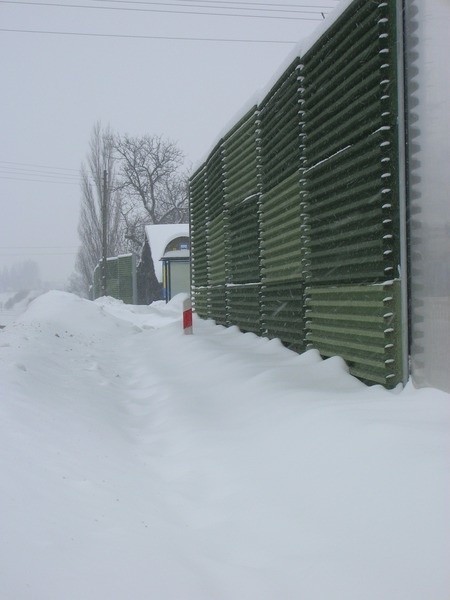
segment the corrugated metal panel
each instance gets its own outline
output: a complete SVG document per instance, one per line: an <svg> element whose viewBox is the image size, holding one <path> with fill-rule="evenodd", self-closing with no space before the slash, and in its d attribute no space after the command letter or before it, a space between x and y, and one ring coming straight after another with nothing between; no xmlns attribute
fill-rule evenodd
<svg viewBox="0 0 450 600"><path fill-rule="evenodd" d="M260 241L262 272L263 282L297 280L302 277L304 252L302 247L301 228L303 221L300 199L300 171L295 171L292 175L273 188L268 192L263 194L261 198L261 237Z"/></svg>
<svg viewBox="0 0 450 600"><path fill-rule="evenodd" d="M217 324L226 325L228 321L227 318L226 295L226 289L224 285L222 286L211 286L208 291L208 317L214 320Z"/></svg>
<svg viewBox="0 0 450 600"><path fill-rule="evenodd" d="M300 58L296 58L291 64L263 101L261 107L261 137L262 193L260 210L261 230L260 248L261 252L262 278L263 282L285 282L289 280L297 280L302 277L304 255L301 235L303 220L302 192L304 131L302 104L303 90L302 64Z"/></svg>
<svg viewBox="0 0 450 600"><path fill-rule="evenodd" d="M241 202L247 198L256 194L260 191L259 128L260 124L258 107L253 107L236 125L225 138L224 143L225 189L226 203L230 205Z"/></svg>
<svg viewBox="0 0 450 600"><path fill-rule="evenodd" d="M311 286L307 291L307 341L325 356L340 355L346 360L353 374L368 382L377 382L390 387L403 380L401 280L390 286L385 283L399 276L400 252L398 133L397 129L396 40L396 13L394 1L370 3L361 0L351 4L344 14L303 59L305 128L306 135L304 184L307 231L304 240L307 252L306 275Z"/></svg>
<svg viewBox="0 0 450 600"><path fill-rule="evenodd" d="M233 283L253 283L260 281L259 253L258 195L254 195L239 203L235 203L229 207L229 243L230 265L230 281Z"/></svg>
<svg viewBox="0 0 450 600"><path fill-rule="evenodd" d="M206 164L206 188L207 224L206 230L207 244L208 283L213 284L211 285L225 283L225 222L224 199L224 180L223 157L223 146L221 141L210 156Z"/></svg>
<svg viewBox="0 0 450 600"><path fill-rule="evenodd" d="M136 290L135 289L136 268L135 257L131 254L127 255L119 256L117 260L118 280L118 299L121 299L124 303L133 304L135 301Z"/></svg>
<svg viewBox="0 0 450 600"><path fill-rule="evenodd" d="M271 338L278 338L288 347L300 352L305 349L304 304L304 285L303 281L294 282L290 281L276 284L262 285L261 292L261 308L262 332L264 336Z"/></svg>
<svg viewBox="0 0 450 600"><path fill-rule="evenodd" d="M259 115L254 107L238 122L225 139L224 144L225 184L225 196L228 218L226 231L228 244L227 283L239 283L260 282L258 205L260 193L259 124Z"/></svg>
<svg viewBox="0 0 450 600"><path fill-rule="evenodd" d="M209 221L208 232L208 238L209 246L208 261L209 281L211 285L220 284L225 282L226 274L226 260L227 256L226 249L226 237L225 218L222 213Z"/></svg>
<svg viewBox="0 0 450 600"><path fill-rule="evenodd" d="M401 298L400 281L387 284L349 286L309 287L306 291L306 338L309 346L318 349L323 356L339 355L345 359L352 374L368 382L377 383L392 387L402 381L402 349L399 342L401 338L399 331L401 324L400 312L401 308Z"/></svg>
<svg viewBox="0 0 450 600"><path fill-rule="evenodd" d="M118 266L118 262L117 258L107 258L106 269L107 286L106 284L107 291L107 295L115 298L119 298L119 285Z"/></svg>
<svg viewBox="0 0 450 600"><path fill-rule="evenodd" d="M393 203L397 155L394 140L396 136L395 112L390 96L395 87L395 75L389 68L393 44L392 23L395 18L395 11L389 11L388 3L371 3L360 1L352 4L338 21L304 57L303 77L306 144L305 149L305 181L308 234L306 241L308 260L308 278L311 283L336 283L379 282L397 275L399 234Z"/></svg>
<svg viewBox="0 0 450 600"><path fill-rule="evenodd" d="M301 146L300 142L303 131L299 112L302 92L302 81L300 73L301 68L300 59L296 58L284 73L263 101L260 108L261 134L262 191L265 193L299 170L301 159Z"/></svg>
<svg viewBox="0 0 450 600"><path fill-rule="evenodd" d="M252 285L232 286L227 288L227 310L229 323L238 326L243 332L252 332L261 336L260 293L260 285Z"/></svg>
<svg viewBox="0 0 450 600"><path fill-rule="evenodd" d="M206 192L206 166L204 165L190 178L190 221L191 239L192 281L192 286L202 286L207 285L208 281L207 254L207 215Z"/></svg>
<svg viewBox="0 0 450 600"><path fill-rule="evenodd" d="M209 311L208 304L209 306L208 293L208 287L194 287L192 290L192 298L193 308L200 317L205 319L209 317Z"/></svg>

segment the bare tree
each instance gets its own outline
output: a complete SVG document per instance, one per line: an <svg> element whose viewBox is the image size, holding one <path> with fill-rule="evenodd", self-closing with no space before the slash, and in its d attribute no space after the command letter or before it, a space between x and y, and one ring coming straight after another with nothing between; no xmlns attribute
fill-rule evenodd
<svg viewBox="0 0 450 600"><path fill-rule="evenodd" d="M115 178L114 143L112 134L109 128L103 129L99 121L94 125L91 135L87 160L81 167L81 204L78 231L81 244L76 259L75 268L76 272L71 281L77 292L87 297L93 281L93 273L95 268L102 256L102 210L103 174L106 169L107 175L108 202L106 211L107 219L107 232L106 239L108 256L114 256L122 251L123 243L121 228L121 191L116 187Z"/></svg>
<svg viewBox="0 0 450 600"><path fill-rule="evenodd" d="M159 136L146 135L139 137L115 136L115 153L120 166L117 181L117 189L122 192L121 211L125 235L130 248L136 250L140 248L144 240L144 226L148 224L188 222L187 176L180 172L185 158L176 144Z"/></svg>
<svg viewBox="0 0 450 600"><path fill-rule="evenodd" d="M158 223L188 223L189 219L189 207L188 200L189 196L188 185L188 176L184 173L180 174L176 173L165 184L161 192L160 204L161 210L161 217Z"/></svg>

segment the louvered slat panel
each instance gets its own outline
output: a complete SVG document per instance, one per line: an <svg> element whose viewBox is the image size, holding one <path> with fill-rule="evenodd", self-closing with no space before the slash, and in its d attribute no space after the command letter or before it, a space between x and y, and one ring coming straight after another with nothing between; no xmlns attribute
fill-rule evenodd
<svg viewBox="0 0 450 600"><path fill-rule="evenodd" d="M256 195L240 203L230 206L229 213L229 241L230 263L230 282L235 283L250 283L259 282L260 278L259 255L259 246L258 201L258 196Z"/></svg>
<svg viewBox="0 0 450 600"><path fill-rule="evenodd" d="M301 195L300 180L300 172L296 171L289 177L266 193L261 194L261 238L260 242L261 254L262 276L263 281L279 281L298 280L302 275L302 259L304 255L301 242L302 210L300 202Z"/></svg>
<svg viewBox="0 0 450 600"><path fill-rule="evenodd" d="M323 356L339 355L345 359L352 374L368 382L379 383L389 387L394 386L402 380L400 336L401 323L400 310L400 281L376 285L308 287L306 291L306 339L309 346L318 349Z"/></svg>
<svg viewBox="0 0 450 600"><path fill-rule="evenodd" d="M210 286L208 294L208 308L209 306L208 314L209 318L213 319L217 324L226 325L227 323L226 294L226 289L224 285L222 286Z"/></svg>
<svg viewBox="0 0 450 600"><path fill-rule="evenodd" d="M272 89L261 104L260 116L261 124L261 154L262 176L262 191L265 193L288 178L294 173L298 171L301 157L301 136L302 132L301 119L299 112L299 105L301 98L300 58L296 58Z"/></svg>
<svg viewBox="0 0 450 600"><path fill-rule="evenodd" d="M206 164L206 199L208 215L207 230L207 250L208 282L212 285L220 284L225 285L225 264L226 260L225 249L226 214L225 207L224 190L225 182L223 162L223 154L224 150L222 140L213 151Z"/></svg>
<svg viewBox="0 0 450 600"><path fill-rule="evenodd" d="M259 114L257 108L253 107L236 125L229 133L224 140L225 195L228 206L238 203L259 192L259 144L258 140L259 130Z"/></svg>
<svg viewBox="0 0 450 600"><path fill-rule="evenodd" d="M209 316L208 287L192 287L192 302L194 311L202 318L208 318Z"/></svg>
<svg viewBox="0 0 450 600"><path fill-rule="evenodd" d="M114 258L108 258L106 263L107 295L115 298L119 298L119 287L118 264L118 260L115 256Z"/></svg>
<svg viewBox="0 0 450 600"><path fill-rule="evenodd" d="M254 106L231 131L224 141L225 187L225 194L228 218L227 239L229 260L227 264L227 281L232 284L259 282L260 277L258 237L259 233L258 212L260 192L259 159L259 116L258 112Z"/></svg>
<svg viewBox="0 0 450 600"><path fill-rule="evenodd" d="M135 271L136 267L134 256L130 254L118 256L117 262L118 274L118 299L121 299L124 303L131 304L134 302Z"/></svg>
<svg viewBox="0 0 450 600"><path fill-rule="evenodd" d="M211 285L220 284L224 284L226 278L225 269L226 259L225 236L224 217L223 215L219 215L212 220L209 226L209 245L210 251L208 261L209 281Z"/></svg>
<svg viewBox="0 0 450 600"><path fill-rule="evenodd" d="M272 338L278 338L288 347L300 352L305 349L304 310L304 284L302 280L296 282L262 285L261 294L261 311L262 331L263 335Z"/></svg>
<svg viewBox="0 0 450 600"><path fill-rule="evenodd" d="M326 284L380 282L395 276L397 254L393 249L398 242L398 232L393 226L391 192L392 173L398 159L393 151L390 111L386 110L385 67L386 58L393 49L388 46L393 42L384 35L384 18L392 19L394 12L387 2L373 3L355 1L345 12L340 19L303 58L305 129L306 134L304 187L306 194L306 212L307 234L305 240L307 259L305 271L310 282Z"/></svg>
<svg viewBox="0 0 450 600"><path fill-rule="evenodd" d="M207 257L207 216L206 193L206 166L204 165L190 178L190 220L191 242L192 282L192 286L200 286L207 285L208 280Z"/></svg>
<svg viewBox="0 0 450 600"><path fill-rule="evenodd" d="M260 289L260 285L245 285L241 286L235 286L227 287L227 308L228 320L230 324L237 325L243 332L252 332L258 335L261 335L260 298L259 299Z"/></svg>

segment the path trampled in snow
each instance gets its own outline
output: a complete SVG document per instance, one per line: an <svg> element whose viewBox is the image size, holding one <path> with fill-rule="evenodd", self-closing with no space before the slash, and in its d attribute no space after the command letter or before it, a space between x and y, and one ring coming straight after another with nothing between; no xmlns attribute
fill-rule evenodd
<svg viewBox="0 0 450 600"><path fill-rule="evenodd" d="M390 393L378 386L368 388L347 374L343 362L336 358L323 361L313 350L301 356L282 348L281 343L217 326L211 321L194 320L194 336L184 336L181 329L181 298L147 307L130 307L108 298L92 303L58 291L37 298L20 318L0 332L0 554L0 598L7 600L295 600L447 600L449 596L450 522L450 396L439 391L408 388Z"/></svg>

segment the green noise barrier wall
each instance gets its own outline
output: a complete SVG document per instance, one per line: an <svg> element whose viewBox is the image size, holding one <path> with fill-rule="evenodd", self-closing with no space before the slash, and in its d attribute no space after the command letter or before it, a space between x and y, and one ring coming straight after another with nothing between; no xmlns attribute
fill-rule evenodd
<svg viewBox="0 0 450 600"><path fill-rule="evenodd" d="M106 266L106 295L121 300L125 303L130 304L137 304L136 271L136 259L134 255L130 254L126 254L118 257L111 257L107 259ZM102 263L99 262L94 271L93 294L94 299L102 296Z"/></svg>
<svg viewBox="0 0 450 600"><path fill-rule="evenodd" d="M397 44L402 42L398 34L397 12L399 0L354 0L306 53L296 57L258 105L253 107L219 142L190 180L193 299L196 313L225 325L238 325L242 330L277 338L296 352L315 347L323 356L341 355L347 362L351 373L367 382L392 387L405 379L403 363L404 309L401 255L401 213L398 114L403 99L398 96Z"/></svg>

